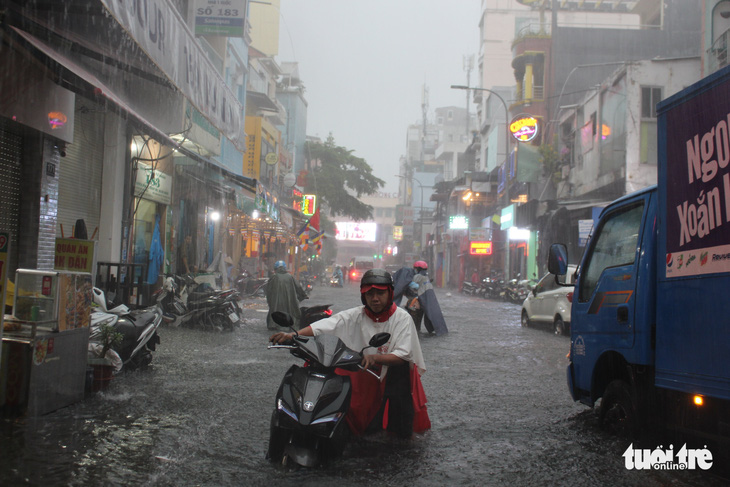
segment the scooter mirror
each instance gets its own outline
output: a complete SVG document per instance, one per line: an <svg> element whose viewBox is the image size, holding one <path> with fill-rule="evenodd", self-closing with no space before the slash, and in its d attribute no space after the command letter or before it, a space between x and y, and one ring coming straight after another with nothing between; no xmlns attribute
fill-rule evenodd
<svg viewBox="0 0 730 487"><path fill-rule="evenodd" d="M292 316L285 312L278 311L274 311L271 316L275 323L279 325L284 327L293 328L293 320Z"/></svg>
<svg viewBox="0 0 730 487"><path fill-rule="evenodd" d="M390 334L385 332L381 332L376 334L370 339L369 344L370 347L379 347L383 345L389 341L391 336Z"/></svg>

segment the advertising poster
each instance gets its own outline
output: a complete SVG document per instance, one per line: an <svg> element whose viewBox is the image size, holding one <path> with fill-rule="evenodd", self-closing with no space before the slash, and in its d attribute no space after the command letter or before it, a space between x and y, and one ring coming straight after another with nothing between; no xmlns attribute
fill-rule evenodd
<svg viewBox="0 0 730 487"><path fill-rule="evenodd" d="M679 277L726 272L730 272L730 245L726 244L730 237L730 97L724 84L702 92L666 113L666 131L673 136L666 139L667 205L666 277Z"/></svg>

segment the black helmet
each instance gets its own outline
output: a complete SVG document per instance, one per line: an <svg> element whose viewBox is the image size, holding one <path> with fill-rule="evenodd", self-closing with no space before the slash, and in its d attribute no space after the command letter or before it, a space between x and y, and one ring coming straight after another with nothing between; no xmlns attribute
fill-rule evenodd
<svg viewBox="0 0 730 487"><path fill-rule="evenodd" d="M393 280L391 274L383 269L371 269L365 272L361 280L360 287L371 286L375 285L380 286L393 286Z"/></svg>
<svg viewBox="0 0 730 487"><path fill-rule="evenodd" d="M365 272L361 280L360 286L361 294L361 300L364 305L366 303L364 294L372 288L374 287L377 289L390 290L389 294L392 301L393 289L393 280L391 274L383 269L372 269Z"/></svg>

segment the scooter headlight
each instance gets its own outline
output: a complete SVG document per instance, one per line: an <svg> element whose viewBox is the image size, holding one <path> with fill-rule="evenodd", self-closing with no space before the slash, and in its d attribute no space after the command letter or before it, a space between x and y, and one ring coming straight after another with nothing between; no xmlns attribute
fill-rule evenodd
<svg viewBox="0 0 730 487"><path fill-rule="evenodd" d="M342 412L338 412L331 415L326 416L315 420L310 423L313 425L332 422L338 422L343 415L343 413Z"/></svg>
<svg viewBox="0 0 730 487"><path fill-rule="evenodd" d="M278 399L277 404L277 409L285 414L294 420L294 421L298 421L296 414L287 407L282 399Z"/></svg>

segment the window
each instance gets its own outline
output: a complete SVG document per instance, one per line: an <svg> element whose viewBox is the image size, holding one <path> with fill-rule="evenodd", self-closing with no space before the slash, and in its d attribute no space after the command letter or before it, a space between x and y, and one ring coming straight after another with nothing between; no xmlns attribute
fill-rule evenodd
<svg viewBox="0 0 730 487"><path fill-rule="evenodd" d="M452 119L453 121L453 111L451 110L450 109L447 113L447 120L451 121Z"/></svg>
<svg viewBox="0 0 730 487"><path fill-rule="evenodd" d="M658 87L641 87L641 95L642 111L641 115L642 119L656 119L656 105L662 98L662 88Z"/></svg>
<svg viewBox="0 0 730 487"><path fill-rule="evenodd" d="M633 206L617 210L608 216L599 229L595 238L595 243L592 248L588 260L581 273L583 277L581 281L579 296L580 302L587 302L597 287L602 273L607 268L620 266L633 265L636 256L639 232L644 206L643 202Z"/></svg>

